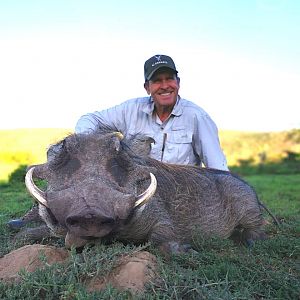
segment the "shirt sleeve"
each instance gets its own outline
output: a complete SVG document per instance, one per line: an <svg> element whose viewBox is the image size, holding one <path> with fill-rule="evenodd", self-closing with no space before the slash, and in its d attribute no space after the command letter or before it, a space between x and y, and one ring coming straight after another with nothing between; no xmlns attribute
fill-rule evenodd
<svg viewBox="0 0 300 300"><path fill-rule="evenodd" d="M80 117L76 124L75 129L75 133L90 133L100 128L108 129L116 131L124 132L126 128L125 127L126 125L124 121L125 107L125 103L113 107L105 110L104 110L86 114Z"/></svg>
<svg viewBox="0 0 300 300"><path fill-rule="evenodd" d="M210 116L206 114L199 117L197 121L197 131L195 139L195 145L194 145L196 152L199 156L206 167L211 168L228 171L228 168L226 158L221 148L218 133L217 127L214 122L210 117Z"/></svg>

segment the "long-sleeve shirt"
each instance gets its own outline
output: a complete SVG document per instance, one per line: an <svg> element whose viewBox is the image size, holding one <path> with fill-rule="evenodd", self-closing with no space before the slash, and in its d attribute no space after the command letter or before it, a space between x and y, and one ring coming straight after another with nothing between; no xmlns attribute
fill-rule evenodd
<svg viewBox="0 0 300 300"><path fill-rule="evenodd" d="M150 156L155 159L168 163L197 165L201 166L203 163L206 167L224 170L228 170L226 159L220 146L217 127L211 118L203 109L192 102L182 98L178 97L177 101L170 116L166 121L162 122L154 112L154 103L151 97L142 97L128 100L112 108L83 115L78 121L75 128L75 133L87 133L92 132L104 126L116 131L120 131L127 138L140 134L153 138L155 142L151 144L151 149Z"/></svg>

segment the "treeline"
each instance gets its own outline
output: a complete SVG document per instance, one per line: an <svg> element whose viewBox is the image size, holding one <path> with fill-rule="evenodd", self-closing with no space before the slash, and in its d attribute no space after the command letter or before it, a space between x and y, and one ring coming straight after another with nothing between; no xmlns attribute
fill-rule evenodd
<svg viewBox="0 0 300 300"><path fill-rule="evenodd" d="M289 131L261 133L256 132L220 131L220 142L228 160L228 164L232 169L239 168L259 168L263 171L263 166L275 169L279 163L288 163L287 167L297 167L292 173L298 172L300 161L300 129L295 129ZM72 132L70 129L19 129L17 130L0 130L0 180L7 180L10 173L11 173L21 165L27 165L46 162L46 151L50 144L55 143Z"/></svg>
<svg viewBox="0 0 300 300"><path fill-rule="evenodd" d="M271 132L263 133L253 132L221 131L220 134L221 145L225 153L230 166L239 166L247 164L256 165L268 163L277 163L281 161L297 159L297 158L300 153L300 129L294 129L294 130L278 132Z"/></svg>

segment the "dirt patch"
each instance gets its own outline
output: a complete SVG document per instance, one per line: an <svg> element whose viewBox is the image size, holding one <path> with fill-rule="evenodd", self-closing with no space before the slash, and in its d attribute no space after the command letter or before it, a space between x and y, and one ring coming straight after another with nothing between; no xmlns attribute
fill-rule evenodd
<svg viewBox="0 0 300 300"><path fill-rule="evenodd" d="M109 283L118 290L130 290L133 294L143 292L145 288L145 283L153 282L158 280L157 271L157 261L155 256L146 251L142 251L140 252L135 252L134 254L122 256L117 262L115 267L111 270L107 276L97 277L92 278L86 281L86 287L89 292L103 290ZM0 259L0 280L7 282L19 281L21 278L18 273L23 269L28 272L33 272L39 268L43 268L46 264L50 265L54 263L63 263L69 256L69 252L62 248L57 248L53 246L49 246L36 244L34 245L27 245L11 252Z"/></svg>
<svg viewBox="0 0 300 300"><path fill-rule="evenodd" d="M68 258L69 254L67 250L50 246L36 244L34 245L27 245L20 248L9 253L0 259L0 280L6 281L10 281L19 280L19 276L18 273L23 269L29 272L34 272L38 268L42 268L46 263L50 265L57 262L63 262ZM45 260L41 260L41 257L45 257Z"/></svg>
<svg viewBox="0 0 300 300"><path fill-rule="evenodd" d="M119 290L129 290L134 293L139 293L144 292L145 284L157 280L157 261L155 256L146 251L142 251L129 256L125 256L119 259L117 266L105 277L95 277L86 283L88 291L95 291L104 289L109 283L114 287Z"/></svg>

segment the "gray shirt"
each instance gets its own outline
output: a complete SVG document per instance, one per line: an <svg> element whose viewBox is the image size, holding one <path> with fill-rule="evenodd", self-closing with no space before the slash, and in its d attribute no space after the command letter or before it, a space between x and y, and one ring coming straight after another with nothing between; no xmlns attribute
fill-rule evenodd
<svg viewBox="0 0 300 300"><path fill-rule="evenodd" d="M129 138L134 135L141 134L151 137L156 141L152 143L150 156L155 159L169 163L200 165L203 163L206 167L224 170L228 170L226 159L220 146L217 127L208 114L201 108L190 101L179 97L169 118L163 122L153 113L154 109L154 103L151 97L137 98L131 99L119 105L105 110L87 114L82 116L78 121L75 128L75 133L86 133L94 131L104 125L111 128L113 130L122 132L125 137Z"/></svg>

